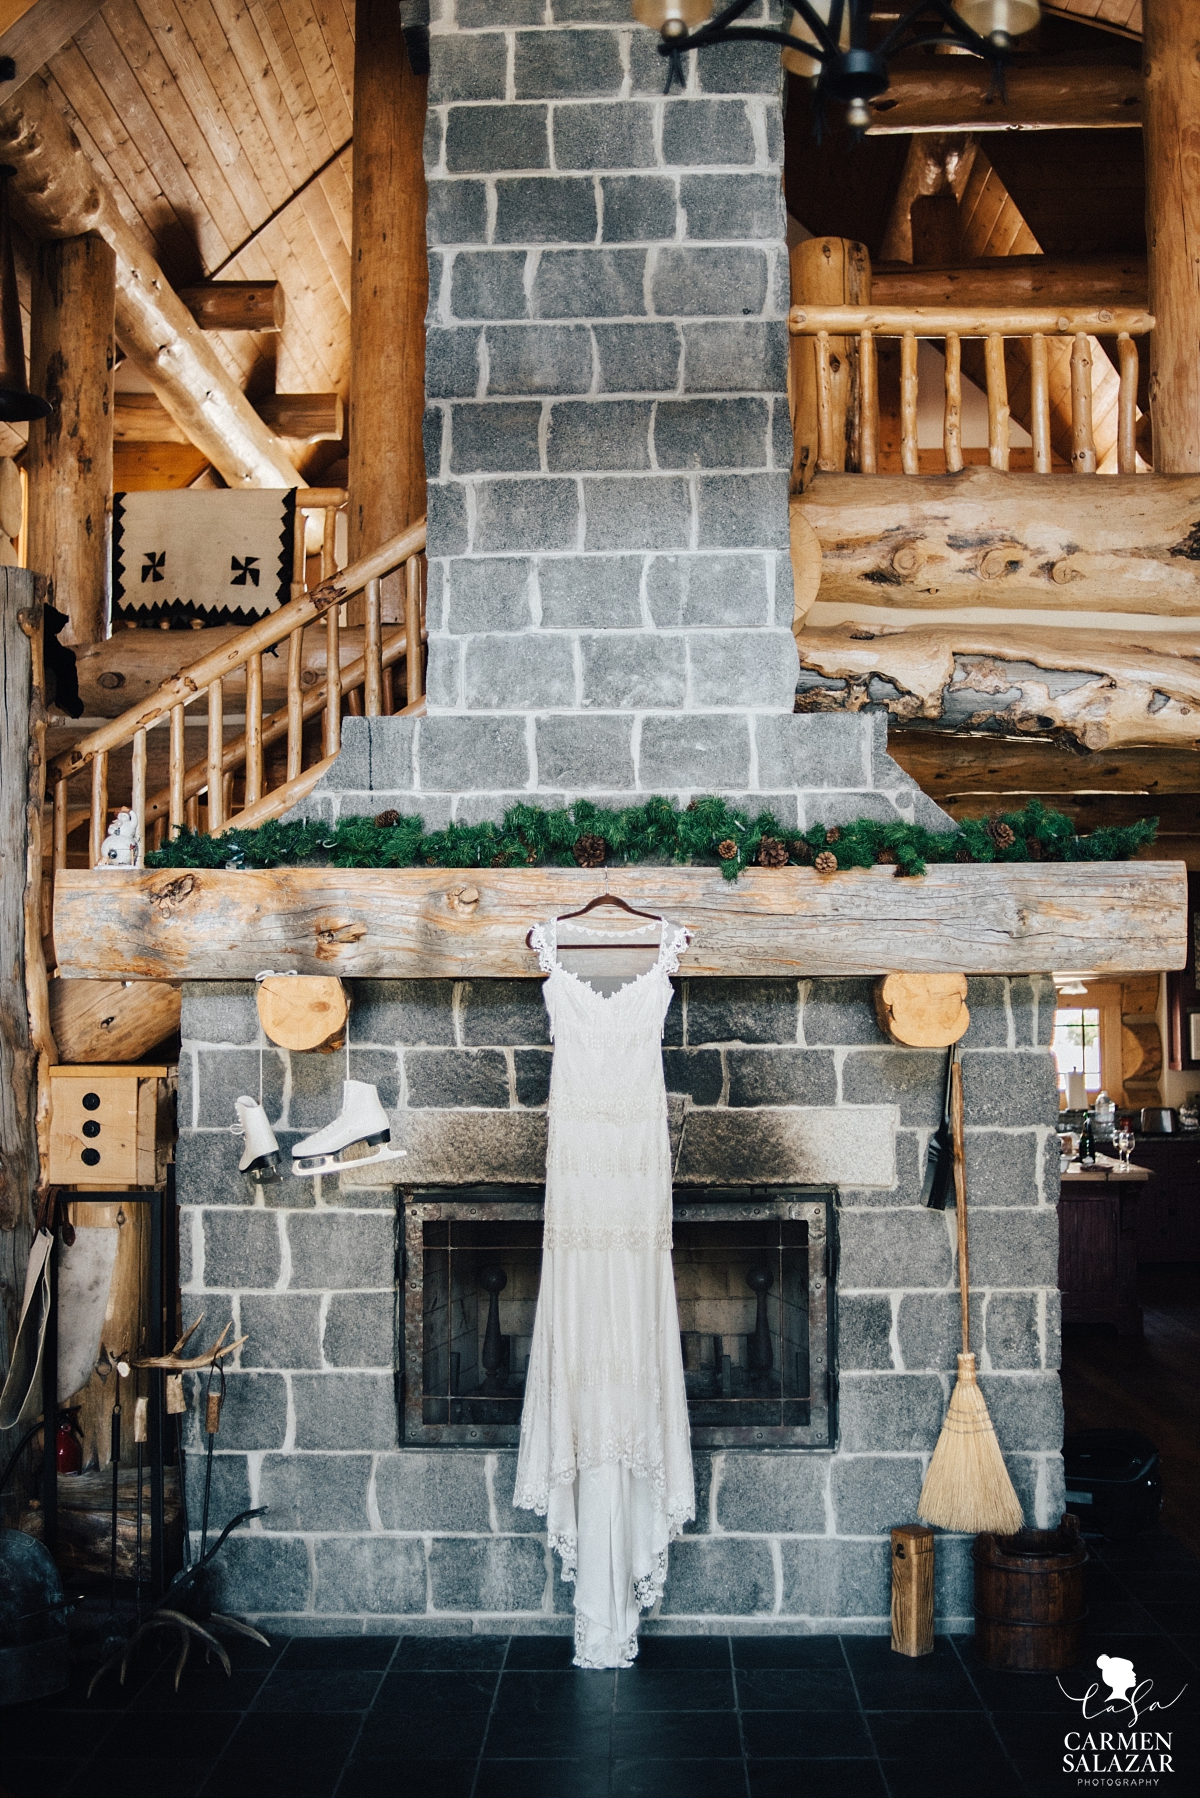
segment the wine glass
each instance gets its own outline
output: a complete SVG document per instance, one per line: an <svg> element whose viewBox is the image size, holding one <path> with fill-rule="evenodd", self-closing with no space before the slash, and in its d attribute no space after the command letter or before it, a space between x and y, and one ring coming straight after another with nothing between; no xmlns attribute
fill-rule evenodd
<svg viewBox="0 0 1200 1798"><path fill-rule="evenodd" d="M1120 1125L1115 1135L1115 1146L1117 1147L1122 1167L1129 1168L1129 1160L1136 1143L1136 1138L1134 1133L1129 1127L1128 1123L1123 1121Z"/></svg>

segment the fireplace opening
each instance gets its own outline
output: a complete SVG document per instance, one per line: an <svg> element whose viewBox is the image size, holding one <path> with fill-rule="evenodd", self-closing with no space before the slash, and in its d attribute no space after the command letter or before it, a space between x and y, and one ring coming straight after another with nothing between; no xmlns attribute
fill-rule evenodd
<svg viewBox="0 0 1200 1798"><path fill-rule="evenodd" d="M827 1188L760 1188L718 1190L679 1188L675 1192L673 1257L688 1408L694 1446L833 1446L834 1392L830 1290L833 1195ZM517 1443L540 1274L543 1196L539 1188L421 1189L404 1195L403 1435L409 1443L511 1446Z"/></svg>

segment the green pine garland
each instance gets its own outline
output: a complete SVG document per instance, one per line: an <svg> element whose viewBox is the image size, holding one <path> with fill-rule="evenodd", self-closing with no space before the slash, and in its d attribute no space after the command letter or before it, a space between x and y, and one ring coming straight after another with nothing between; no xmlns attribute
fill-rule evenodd
<svg viewBox="0 0 1200 1798"><path fill-rule="evenodd" d="M904 877L924 874L927 863L993 863L1127 860L1156 838L1157 818L1077 835L1072 820L1034 800L1021 810L962 822L957 830L941 834L906 822L865 819L827 828L818 824L799 834L784 827L768 810L752 816L708 795L682 809L658 796L639 806L609 811L582 799L566 809L546 810L523 803L509 808L500 824L455 825L427 834L420 816L343 817L338 823L272 821L256 829L230 829L217 838L184 830L144 859L150 868L265 868L306 865L352 868L582 866L684 863L719 866L728 880L749 866L807 865L822 873L891 863Z"/></svg>

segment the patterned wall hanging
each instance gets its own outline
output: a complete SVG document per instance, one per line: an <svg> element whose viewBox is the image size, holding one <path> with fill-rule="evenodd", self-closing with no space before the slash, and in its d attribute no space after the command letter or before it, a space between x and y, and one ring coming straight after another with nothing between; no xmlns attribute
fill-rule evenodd
<svg viewBox="0 0 1200 1798"><path fill-rule="evenodd" d="M167 618L180 613L214 623L239 616L249 619L271 612L290 598L296 494L284 489L241 491L185 489L114 494L112 548L113 617Z"/></svg>

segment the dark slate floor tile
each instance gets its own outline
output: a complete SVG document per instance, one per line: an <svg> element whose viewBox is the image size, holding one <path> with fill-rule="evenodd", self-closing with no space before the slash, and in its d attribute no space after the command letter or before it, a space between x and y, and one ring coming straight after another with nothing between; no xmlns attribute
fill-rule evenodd
<svg viewBox="0 0 1200 1798"><path fill-rule="evenodd" d="M468 1671L413 1671L393 1667L382 1679L372 1707L376 1712L395 1711L423 1714L431 1710L454 1714L488 1711L491 1707L499 1674L490 1670Z"/></svg>
<svg viewBox="0 0 1200 1798"><path fill-rule="evenodd" d="M589 1671L569 1669L535 1672L522 1670L502 1673L495 1701L495 1716L550 1715L606 1716L611 1712L617 1676L613 1671Z"/></svg>
<svg viewBox="0 0 1200 1798"><path fill-rule="evenodd" d="M846 1637L843 1642L861 1703L866 1711L955 1710L976 1710L980 1703L948 1638L938 1638L933 1653L915 1659L894 1653L887 1637Z"/></svg>
<svg viewBox="0 0 1200 1798"><path fill-rule="evenodd" d="M283 1712L303 1714L364 1711L374 1702L384 1676L381 1670L368 1671L328 1668L324 1670L290 1669L285 1665L270 1673L256 1696L253 1707L254 1713Z"/></svg>
<svg viewBox="0 0 1200 1798"><path fill-rule="evenodd" d="M727 1668L730 1662L729 1639L725 1636L692 1638L669 1636L639 1637L636 1668L652 1670L719 1670Z"/></svg>
<svg viewBox="0 0 1200 1798"><path fill-rule="evenodd" d="M484 1746L484 1759L519 1759L534 1760L569 1758L574 1760L607 1759L610 1747L611 1709L593 1712L584 1707L577 1709L565 1707L547 1711L523 1708L515 1712L507 1712L498 1707L490 1722Z"/></svg>
<svg viewBox="0 0 1200 1798"><path fill-rule="evenodd" d="M749 1798L888 1798L878 1763L861 1759L831 1760L786 1761L748 1761Z"/></svg>
<svg viewBox="0 0 1200 1798"><path fill-rule="evenodd" d="M238 1715L230 1713L208 1713L200 1720L160 1711L129 1713L113 1722L96 1750L96 1762L169 1761L173 1755L204 1762L214 1762L225 1748L241 1720Z"/></svg>
<svg viewBox="0 0 1200 1798"><path fill-rule="evenodd" d="M1104 1564L1122 1571L1178 1570L1185 1572L1195 1572L1198 1566L1197 1559L1185 1545L1158 1527L1118 1542L1088 1538L1088 1550L1100 1558Z"/></svg>
<svg viewBox="0 0 1200 1798"><path fill-rule="evenodd" d="M227 1762L223 1759L213 1771L200 1789L197 1798L332 1798L342 1774L342 1761L311 1761L293 1765Z"/></svg>
<svg viewBox="0 0 1200 1798"><path fill-rule="evenodd" d="M31 1759L6 1753L4 1760L4 1789L15 1798L54 1798L77 1773L80 1763L75 1759ZM64 1745L60 1739L59 1745L60 1751Z"/></svg>
<svg viewBox="0 0 1200 1798"><path fill-rule="evenodd" d="M302 1713L254 1712L246 1715L235 1730L222 1758L240 1765L250 1762L277 1762L290 1765L340 1764L351 1751L363 1721L360 1713L327 1713L308 1715Z"/></svg>
<svg viewBox="0 0 1200 1798"><path fill-rule="evenodd" d="M1200 1633L1177 1634L1171 1638L1173 1646L1195 1667L1200 1668Z"/></svg>
<svg viewBox="0 0 1200 1798"><path fill-rule="evenodd" d="M0 1736L5 1762L10 1757L34 1760L57 1760L68 1750L80 1759L93 1750L114 1727L115 1719L111 1712L90 1712L86 1710L54 1711L42 1702L7 1707L0 1713Z"/></svg>
<svg viewBox="0 0 1200 1798"><path fill-rule="evenodd" d="M400 1641L391 1664L392 1670L448 1670L499 1669L504 1662L507 1637L472 1636L468 1637L405 1637Z"/></svg>
<svg viewBox="0 0 1200 1798"><path fill-rule="evenodd" d="M339 1790L339 1798L409 1798L409 1794L425 1793L428 1798L470 1798L477 1765L476 1757L460 1760L422 1760L407 1779L399 1773L396 1761L390 1758L374 1760L355 1756L347 1763Z"/></svg>
<svg viewBox="0 0 1200 1798"><path fill-rule="evenodd" d="M1042 1713L1061 1712L1064 1702L1054 1674L993 1669L982 1665L969 1642L962 1649L964 1664L969 1678L978 1692L984 1709L997 1714ZM1069 1680L1070 1674L1063 1673L1064 1680Z"/></svg>
<svg viewBox="0 0 1200 1798"><path fill-rule="evenodd" d="M733 1659L736 1667L751 1669L829 1668L844 1670L846 1662L839 1638L828 1636L795 1636L774 1638L732 1637Z"/></svg>
<svg viewBox="0 0 1200 1798"><path fill-rule="evenodd" d="M622 1798L745 1798L746 1789L744 1764L740 1758L698 1760L694 1759L669 1760L648 1758L644 1760L618 1760L613 1767L611 1790Z"/></svg>
<svg viewBox="0 0 1200 1798"><path fill-rule="evenodd" d="M558 1670L572 1667L574 1653L573 1639L566 1636L520 1636L510 1639L507 1657L504 1663L506 1670L537 1669Z"/></svg>
<svg viewBox="0 0 1200 1798"><path fill-rule="evenodd" d="M746 1754L752 1758L782 1758L791 1760L873 1758L875 1752L865 1722L859 1712L754 1711L742 1713L741 1720Z"/></svg>
<svg viewBox="0 0 1200 1798"><path fill-rule="evenodd" d="M773 1668L739 1668L737 1675L738 1707L743 1710L775 1710L834 1711L854 1710L858 1708L858 1699L850 1672L844 1667Z"/></svg>
<svg viewBox="0 0 1200 1798"><path fill-rule="evenodd" d="M1151 1613L1149 1608L1132 1600L1100 1601L1088 1607L1087 1634L1088 1641L1095 1641L1098 1651L1112 1635L1147 1635L1163 1633L1163 1626Z"/></svg>
<svg viewBox="0 0 1200 1798"><path fill-rule="evenodd" d="M612 1725L613 1753L616 1758L634 1760L646 1758L682 1759L687 1758L736 1758L742 1753L736 1716L729 1711L679 1713L647 1712L615 1715Z"/></svg>
<svg viewBox="0 0 1200 1798"><path fill-rule="evenodd" d="M1195 1598L1189 1597L1176 1602L1167 1602L1163 1600L1149 1600L1144 1607L1156 1624L1172 1636L1194 1626L1200 1610L1200 1605Z"/></svg>
<svg viewBox="0 0 1200 1798"><path fill-rule="evenodd" d="M424 1713L396 1711L367 1713L355 1753L366 1759L390 1759L394 1763L409 1760L435 1760L477 1757L482 1746L488 1722L487 1712L470 1712L457 1715L450 1711L437 1710Z"/></svg>
<svg viewBox="0 0 1200 1798"><path fill-rule="evenodd" d="M264 1671L240 1672L235 1670L229 1677L216 1663L193 1666L189 1660L177 1694L174 1689L173 1669L165 1668L146 1683L130 1708L130 1714L160 1711L177 1719L189 1713L240 1713L250 1708L267 1675Z"/></svg>
<svg viewBox="0 0 1200 1798"><path fill-rule="evenodd" d="M893 1798L908 1798L908 1794L922 1793L928 1798L929 1789L948 1784L964 1784L973 1798L990 1798L1002 1791L1010 1796L1017 1787L1014 1769L995 1730L985 1716L947 1712L935 1717L920 1713L875 1713L867 1719Z"/></svg>
<svg viewBox="0 0 1200 1798"><path fill-rule="evenodd" d="M694 1671L635 1667L618 1675L616 1693L616 1709L618 1713L636 1712L733 1710L735 1702L732 1673L729 1669Z"/></svg>
<svg viewBox="0 0 1200 1798"><path fill-rule="evenodd" d="M279 1664L285 1671L310 1670L385 1670L390 1664L398 1644L398 1638L386 1636L359 1636L355 1637L296 1637L289 1641Z"/></svg>
<svg viewBox="0 0 1200 1798"><path fill-rule="evenodd" d="M609 1763L606 1753L596 1757L489 1760L480 1763L474 1798L609 1798Z"/></svg>
<svg viewBox="0 0 1200 1798"><path fill-rule="evenodd" d="M128 1798L131 1792L170 1792L173 1798L194 1798L211 1774L212 1764L209 1760L192 1761L182 1757L171 1756L167 1758L132 1758L124 1760L94 1761L87 1763L74 1780L61 1788L65 1798Z"/></svg>

